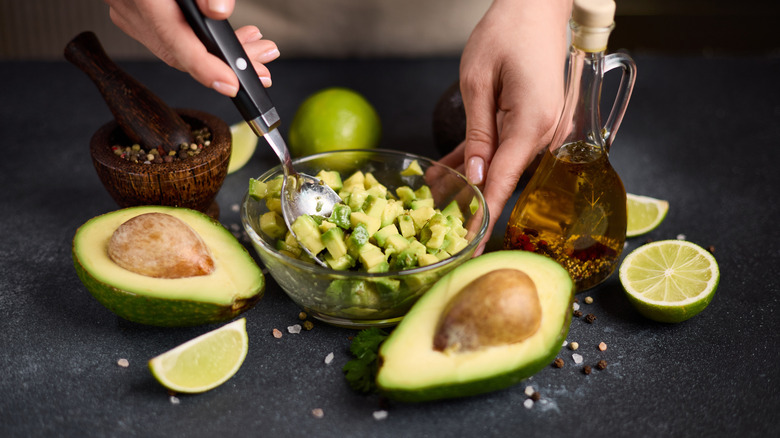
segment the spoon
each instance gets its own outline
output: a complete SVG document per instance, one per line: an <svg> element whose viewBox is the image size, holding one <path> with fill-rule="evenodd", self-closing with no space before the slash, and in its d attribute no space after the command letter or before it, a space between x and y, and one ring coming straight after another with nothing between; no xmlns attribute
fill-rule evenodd
<svg viewBox="0 0 780 438"><path fill-rule="evenodd" d="M343 200L329 187L313 176L296 172L292 164L290 153L279 131L280 119L278 114L249 59L227 20L213 20L203 16L194 0L176 0L188 23L209 52L217 56L227 63L237 75L240 85L239 90L233 102L257 136L265 138L280 160L284 176L282 187L281 205L286 225L295 238L301 243L291 226L299 216L306 214L329 217L335 205ZM301 244L306 253L322 267L328 266L308 249L305 245Z"/></svg>

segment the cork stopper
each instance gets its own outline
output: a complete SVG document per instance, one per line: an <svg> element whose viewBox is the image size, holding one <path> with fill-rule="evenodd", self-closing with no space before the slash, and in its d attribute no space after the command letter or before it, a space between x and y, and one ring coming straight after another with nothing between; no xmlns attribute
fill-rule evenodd
<svg viewBox="0 0 780 438"><path fill-rule="evenodd" d="M573 37L573 44L584 51L593 52L606 50L607 43L609 35L614 25L614 18L616 5L614 0L575 0L572 12L572 26L575 31Z"/></svg>

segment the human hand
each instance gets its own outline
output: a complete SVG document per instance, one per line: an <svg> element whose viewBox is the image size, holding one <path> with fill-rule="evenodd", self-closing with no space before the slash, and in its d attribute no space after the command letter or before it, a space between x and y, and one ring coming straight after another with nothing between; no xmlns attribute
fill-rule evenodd
<svg viewBox="0 0 780 438"><path fill-rule="evenodd" d="M109 5L110 17L114 24L147 47L150 51L170 66L189 73L198 82L226 96L234 97L240 85L235 74L227 64L219 58L209 53L189 26L175 0L105 0ZM277 58L279 54L276 44L272 41L263 39L259 29L255 26L245 26L236 30L236 34L264 86L268 88L271 84L271 75L265 64ZM196 0L200 9L208 18L219 20L227 19L233 11L236 0Z"/></svg>
<svg viewBox="0 0 780 438"><path fill-rule="evenodd" d="M470 36L462 55L460 67L460 86L466 114L466 138L457 148L440 160L444 164L464 172L469 181L481 188L486 200L490 217L487 236L491 233L507 201L512 194L523 171L551 140L563 101L565 55L566 51L566 25L571 12L571 0L495 0ZM486 241L482 241L476 255L483 252Z"/></svg>

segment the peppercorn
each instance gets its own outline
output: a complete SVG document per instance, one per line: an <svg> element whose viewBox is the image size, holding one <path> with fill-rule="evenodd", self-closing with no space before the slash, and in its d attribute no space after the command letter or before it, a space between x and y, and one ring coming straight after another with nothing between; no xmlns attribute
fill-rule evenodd
<svg viewBox="0 0 780 438"><path fill-rule="evenodd" d="M582 370L584 374L589 375L591 372L591 367L589 365L585 365Z"/></svg>
<svg viewBox="0 0 780 438"><path fill-rule="evenodd" d="M572 350L577 350L579 346L580 345L576 342L572 342L569 344L569 348Z"/></svg>
<svg viewBox="0 0 780 438"><path fill-rule="evenodd" d="M599 361L598 362L596 366L599 370L604 370L607 366L607 362L603 359Z"/></svg>
<svg viewBox="0 0 780 438"><path fill-rule="evenodd" d="M530 397L531 400L535 401L535 402L540 400L541 396L539 392L537 391L535 391Z"/></svg>
<svg viewBox="0 0 780 438"><path fill-rule="evenodd" d="M576 310L573 312L573 316L577 317L581 317L583 315L582 311L578 310Z"/></svg>
<svg viewBox="0 0 780 438"><path fill-rule="evenodd" d="M596 320L596 316L592 314L588 314L585 316L585 320L586 322L591 324Z"/></svg>
<svg viewBox="0 0 780 438"><path fill-rule="evenodd" d="M559 358L556 358L553 363L553 366L557 368L561 368L564 366L564 362L563 359Z"/></svg>
<svg viewBox="0 0 780 438"><path fill-rule="evenodd" d="M589 296L586 296L584 300L586 304L592 304L593 302L593 298Z"/></svg>
<svg viewBox="0 0 780 438"><path fill-rule="evenodd" d="M308 331L309 330L313 329L314 325L311 321L307 320L308 321L304 321L303 326L304 329Z"/></svg>

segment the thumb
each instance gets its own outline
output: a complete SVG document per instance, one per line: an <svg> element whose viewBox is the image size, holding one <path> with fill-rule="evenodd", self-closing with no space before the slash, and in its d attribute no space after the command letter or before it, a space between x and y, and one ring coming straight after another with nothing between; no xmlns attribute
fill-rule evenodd
<svg viewBox="0 0 780 438"><path fill-rule="evenodd" d="M224 20L229 18L233 11L235 6L235 0L197 0L197 3L202 13L209 18L216 20Z"/></svg>

